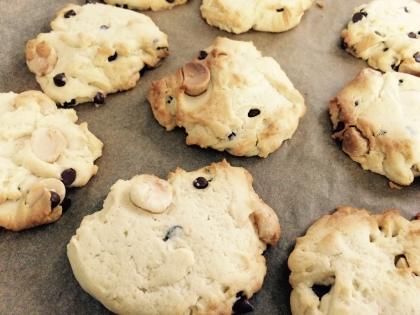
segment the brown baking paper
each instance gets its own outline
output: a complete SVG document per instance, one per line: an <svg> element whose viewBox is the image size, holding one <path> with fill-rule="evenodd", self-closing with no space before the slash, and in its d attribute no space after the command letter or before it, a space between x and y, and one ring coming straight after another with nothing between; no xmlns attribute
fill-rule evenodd
<svg viewBox="0 0 420 315"><path fill-rule="evenodd" d="M379 213L391 208L398 208L406 218L412 219L419 210L419 180L401 190L388 188L389 179L363 169L340 150L340 145L331 138L332 128L328 112L328 102L367 64L340 49L340 33L351 18L354 7L363 4L363 0L342 1L326 0L323 9L314 3L297 27L284 33L267 33L252 31L239 35L231 34L208 25L201 17L199 9L202 1L190 0L187 4L175 7L171 10L158 12L144 11L168 37L171 55L164 60L161 67L145 73L133 90L108 95L105 104L97 108L91 103L78 105L75 109L79 117L78 123L88 122L89 128L104 144L103 155L96 161L100 171L84 187L71 189L68 194L72 201L72 207L55 223L18 232L11 232L0 228L0 314L111 314L102 305L83 290L74 277L66 253L66 246L85 216L102 209L103 202L111 186L119 179L127 180L137 174L154 174L162 178L179 167L190 172L225 158L231 165L245 167L254 177L254 188L261 198L276 211L281 223L282 233L278 244L269 247L265 254L268 270L262 289L252 297L251 302L255 307L254 315L291 314L289 299L291 288L288 281L287 259L295 244L295 238L304 235L307 228L323 215L330 214L340 205L349 205ZM273 57L281 66L295 86L305 98L308 113L302 118L294 136L266 158L252 157L235 157L223 152L185 145L185 131L179 128L168 133L154 118L145 94L151 82L172 73L194 57L198 51L211 45L217 36L253 42L263 55ZM23 92L30 89L41 90L26 65L24 51L27 41L36 37L38 33L50 31L49 23L66 0L10 1L1 0L0 8L0 92Z"/></svg>

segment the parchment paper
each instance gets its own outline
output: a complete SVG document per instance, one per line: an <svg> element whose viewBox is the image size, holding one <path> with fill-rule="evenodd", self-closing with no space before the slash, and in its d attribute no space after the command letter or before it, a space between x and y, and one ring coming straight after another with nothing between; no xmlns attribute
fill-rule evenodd
<svg viewBox="0 0 420 315"><path fill-rule="evenodd" d="M84 187L72 189L67 194L72 200L72 207L55 223L18 232L11 232L0 228L0 314L111 314L102 305L83 290L73 276L66 254L66 246L80 224L84 216L100 210L110 187L119 179L128 179L137 174L149 173L164 178L178 167L192 171L226 158L231 165L245 167L254 176L254 188L261 198L277 212L283 231L278 244L268 248L265 254L268 270L262 289L251 299L256 315L291 314L289 299L291 288L288 282L289 270L287 266L287 259L295 244L295 238L304 235L308 227L323 215L330 214L341 204L364 208L378 214L390 208L398 208L406 218L411 219L419 210L419 180L401 190L388 188L388 178L364 170L341 151L339 144L331 139L332 128L327 108L328 102L367 64L339 48L341 30L346 26L353 13L353 8L365 2L364 0L325 0L326 6L322 9L314 3L297 27L284 33L265 33L252 31L238 36L207 25L201 17L199 9L202 1L190 0L188 4L158 12L144 11L169 38L170 55L158 69L145 73L135 88L129 91L108 95L105 105L97 109L91 102L75 107L79 118L78 123L88 122L89 128L104 144L103 155L96 161L100 171ZM256 157L235 157L223 152L185 145L185 130L179 129L168 133L154 118L150 106L145 97L152 80L157 80L173 72L192 59L198 51L211 45L217 36L224 36L232 39L250 41L266 56L273 56L306 100L307 112L293 137L265 159ZM65 0L10 1L0 0L0 92L23 92L30 89L41 90L26 65L24 51L27 41L36 37L38 33L51 31L49 25L55 13L65 4ZM81 5L86 2L78 0Z"/></svg>

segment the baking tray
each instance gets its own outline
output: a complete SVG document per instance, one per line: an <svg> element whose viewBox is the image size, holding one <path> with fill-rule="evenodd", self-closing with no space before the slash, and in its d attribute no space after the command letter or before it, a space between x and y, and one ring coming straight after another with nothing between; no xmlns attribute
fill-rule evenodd
<svg viewBox="0 0 420 315"><path fill-rule="evenodd" d="M100 171L83 187L69 190L68 195L72 200L72 206L57 222L19 232L11 232L0 228L0 314L112 314L83 290L73 276L66 252L66 245L79 226L84 216L100 210L111 186L119 179L128 179L137 174L149 173L164 178L178 167L191 171L225 159L232 165L246 168L254 177L254 189L261 198L277 212L283 232L277 245L269 246L265 254L268 270L262 289L251 298L255 315L291 314L289 299L291 288L288 282L290 272L287 266L287 259L295 244L295 238L304 235L307 228L323 215L330 214L340 205L349 205L379 213L391 208L398 208L406 218L411 219L419 210L419 180L401 190L388 188L388 178L364 170L341 151L339 144L331 138L332 128L328 112L328 103L367 63L355 58L340 48L340 33L351 18L355 7L365 2L361 0L341 1L326 0L323 8L313 4L297 27L284 33L267 33L252 31L239 35L231 34L208 25L201 17L199 9L202 1L190 0L187 4L175 7L171 10L158 12L144 11L168 37L171 55L164 60L161 67L146 73L132 90L108 95L105 105L96 108L91 102L74 107L79 117L78 123L88 121L89 129L104 143L103 154L96 162ZM211 45L218 35L237 40L252 41L264 56L271 56L276 60L305 99L307 113L301 120L296 133L277 150L266 158L232 156L227 153L185 145L185 131L181 128L168 132L155 120L145 94L153 81L170 74L192 59L198 51ZM20 93L30 89L41 90L34 77L26 67L24 50L27 41L36 37L38 33L51 31L49 24L58 10L68 2L63 0L13 1L0 0L0 91ZM85 1L74 1L81 6Z"/></svg>

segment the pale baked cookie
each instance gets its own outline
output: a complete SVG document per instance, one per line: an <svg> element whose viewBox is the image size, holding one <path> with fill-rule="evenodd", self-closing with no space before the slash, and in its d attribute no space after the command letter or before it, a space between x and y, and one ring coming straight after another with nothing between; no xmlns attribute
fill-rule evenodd
<svg viewBox="0 0 420 315"><path fill-rule="evenodd" d="M361 164L362 168L384 175L397 184L408 185L413 181L414 177L420 175L420 78L403 73L393 72L384 73L366 68L359 73L356 78L343 88L329 103L329 109L334 130L333 138L342 141L342 149L355 161Z"/></svg>
<svg viewBox="0 0 420 315"><path fill-rule="evenodd" d="M288 265L291 272L289 281L293 288L290 299L292 314L343 315L369 314L382 315L405 315L418 314L420 309L420 233L420 220L409 221L400 215L398 210L393 209L380 214L372 215L367 211L341 205L333 215L326 215L312 225L304 236L297 238L295 247L288 260Z"/></svg>
<svg viewBox="0 0 420 315"><path fill-rule="evenodd" d="M366 60L369 65L384 72L393 70L420 76L420 3L413 0L375 0L355 8L353 18L348 24L347 28L342 31L342 47L347 51L356 57Z"/></svg>
<svg viewBox="0 0 420 315"><path fill-rule="evenodd" d="M102 142L95 137L88 129L86 123L76 124L77 116L73 109L57 109L56 104L43 93L36 91L29 91L19 94L11 93L0 93L0 226L16 231L55 221L60 217L63 209L68 207L70 200L65 198L66 187L84 186L97 171L98 167L92 163L102 154Z"/></svg>
<svg viewBox="0 0 420 315"><path fill-rule="evenodd" d="M266 157L280 146L284 140L291 138L297 127L299 120L305 113L306 109L302 95L298 92L275 60L270 57L263 57L252 42L244 42L218 37L212 45L199 53L196 58L174 73L158 81L154 81L147 94L147 98L151 104L155 118L169 131L177 127L184 127L188 135L185 142L189 145L198 145L203 148L210 147L220 151L225 150L234 155L241 156L257 156Z"/></svg>
<svg viewBox="0 0 420 315"><path fill-rule="evenodd" d="M311 7L313 0L278 0L280 1L266 0L203 0L200 8L202 16L209 25L216 26L222 30L237 34L243 33L253 29L258 31L273 32L281 32L286 31L298 25L305 11Z"/></svg>
<svg viewBox="0 0 420 315"><path fill-rule="evenodd" d="M104 0L105 3L118 6L129 9L142 10L147 10L151 9L152 11L156 11L172 9L174 6L184 4L188 1L186 0Z"/></svg>
<svg viewBox="0 0 420 315"><path fill-rule="evenodd" d="M51 23L52 32L39 34L36 39L28 41L25 52L28 66L31 72L36 73L36 79L45 93L55 102L65 106L73 106L80 103L92 101L98 104L102 104L107 94L130 89L135 86L140 77L139 71L145 68L154 67L160 59L168 56L168 48L167 35L161 32L149 17L137 12L103 4L97 3L80 6L73 4L68 4L56 13L56 17Z"/></svg>
<svg viewBox="0 0 420 315"><path fill-rule="evenodd" d="M155 315L189 314L194 315L216 315L253 310L247 299L261 288L266 271L265 259L262 255L268 243L274 245L278 240L280 233L279 221L274 211L259 198L252 188L252 177L244 168L230 166L225 160L192 172L187 172L179 168L174 173L170 173L167 181L152 175L136 175L130 180L119 180L113 185L101 211L85 217L67 247L67 252L75 277L83 288L110 310L118 314Z"/></svg>

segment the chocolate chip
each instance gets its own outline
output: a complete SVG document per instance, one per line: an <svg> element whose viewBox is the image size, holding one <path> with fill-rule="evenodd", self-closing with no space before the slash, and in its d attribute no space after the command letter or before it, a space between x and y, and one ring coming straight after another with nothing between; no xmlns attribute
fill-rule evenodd
<svg viewBox="0 0 420 315"><path fill-rule="evenodd" d="M233 131L228 137L229 140L232 140L236 135Z"/></svg>
<svg viewBox="0 0 420 315"><path fill-rule="evenodd" d="M109 63L110 62L116 59L118 55L117 56L117 52L115 52L115 54L109 57L108 58Z"/></svg>
<svg viewBox="0 0 420 315"><path fill-rule="evenodd" d="M345 126L344 122L340 121L339 121L335 130L334 129L334 133L339 132L343 130L344 130Z"/></svg>
<svg viewBox="0 0 420 315"><path fill-rule="evenodd" d="M208 54L206 51L201 50L200 52L199 50L198 59L198 60L202 60L206 58Z"/></svg>
<svg viewBox="0 0 420 315"><path fill-rule="evenodd" d="M172 3L176 0L166 0L166 2L171 3Z"/></svg>
<svg viewBox="0 0 420 315"><path fill-rule="evenodd" d="M76 12L75 11L71 9L72 10L67 11L64 15L64 18L70 18L71 16L75 16L76 14Z"/></svg>
<svg viewBox="0 0 420 315"><path fill-rule="evenodd" d="M208 185L208 180L203 177L199 177L195 179L193 183L194 187L198 189L203 189L207 187Z"/></svg>
<svg viewBox="0 0 420 315"><path fill-rule="evenodd" d="M232 309L235 313L244 314L254 311L254 307L253 306L246 297L247 296L241 296L234 304L232 308Z"/></svg>
<svg viewBox="0 0 420 315"><path fill-rule="evenodd" d="M352 18L353 23L356 23L364 18L362 17L366 17L365 16L363 13L359 12L358 12L354 14Z"/></svg>
<svg viewBox="0 0 420 315"><path fill-rule="evenodd" d="M415 61L420 63L420 52L416 52L413 56L413 57L415 60Z"/></svg>
<svg viewBox="0 0 420 315"><path fill-rule="evenodd" d="M368 15L367 12L366 13L363 9L359 12L362 14L366 17Z"/></svg>
<svg viewBox="0 0 420 315"><path fill-rule="evenodd" d="M64 107L67 108L73 107L75 105L76 101L77 100L73 99L69 102L65 102L61 105Z"/></svg>
<svg viewBox="0 0 420 315"><path fill-rule="evenodd" d="M312 291L318 296L319 300L326 294L330 292L331 286L329 285L320 285L314 284L312 287Z"/></svg>
<svg viewBox="0 0 420 315"><path fill-rule="evenodd" d="M58 193L51 191L50 190L51 198L50 196L51 205L51 209L54 209L56 206L60 204L60 197Z"/></svg>
<svg viewBox="0 0 420 315"><path fill-rule="evenodd" d="M341 38L341 40L340 47L344 50L346 50L348 47L347 43L346 43L344 38Z"/></svg>
<svg viewBox="0 0 420 315"><path fill-rule="evenodd" d="M74 169L70 168L65 170L61 173L61 179L64 185L66 186L70 185L75 181L76 177L76 172Z"/></svg>
<svg viewBox="0 0 420 315"><path fill-rule="evenodd" d="M54 84L59 87L61 87L65 85L66 83L66 77L64 73L62 73L55 75L53 78Z"/></svg>
<svg viewBox="0 0 420 315"><path fill-rule="evenodd" d="M383 49L383 52L389 51L387 50L390 49L386 47Z"/></svg>
<svg viewBox="0 0 420 315"><path fill-rule="evenodd" d="M65 197L61 204L62 208L62 212L64 212L68 210L70 208L71 204L71 199L66 197Z"/></svg>
<svg viewBox="0 0 420 315"><path fill-rule="evenodd" d="M92 2L92 0L86 0L86 4L91 4Z"/></svg>
<svg viewBox="0 0 420 315"><path fill-rule="evenodd" d="M355 106L358 106L359 104L359 102L357 100L355 103Z"/></svg>
<svg viewBox="0 0 420 315"><path fill-rule="evenodd" d="M261 111L258 109L251 109L248 113L248 117L252 117L251 118L259 115Z"/></svg>
<svg viewBox="0 0 420 315"><path fill-rule="evenodd" d="M105 30L109 28L107 25L102 25L101 24L100 29L104 29Z"/></svg>
<svg viewBox="0 0 420 315"><path fill-rule="evenodd" d="M379 31L375 31L375 35L376 33L377 35L382 37L381 33Z"/></svg>
<svg viewBox="0 0 420 315"><path fill-rule="evenodd" d="M409 34L408 32L408 37L412 38L416 38L416 34L414 32L410 32Z"/></svg>
<svg viewBox="0 0 420 315"><path fill-rule="evenodd" d="M163 237L163 241L165 241L165 242L169 239L173 237L178 229L182 229L182 227L180 226L172 226L167 232L164 238Z"/></svg>
<svg viewBox="0 0 420 315"><path fill-rule="evenodd" d="M385 130L380 130L378 134L378 136L381 136L386 134L388 132Z"/></svg>
<svg viewBox="0 0 420 315"><path fill-rule="evenodd" d="M391 66L392 70L397 71L398 73L399 65L394 64L392 65Z"/></svg>
<svg viewBox="0 0 420 315"><path fill-rule="evenodd" d="M275 11L279 12L283 12L284 10L284 8L280 8Z"/></svg>
<svg viewBox="0 0 420 315"><path fill-rule="evenodd" d="M400 78L399 83L403 83L403 80L401 79Z"/></svg>
<svg viewBox="0 0 420 315"><path fill-rule="evenodd" d="M408 7L404 7L404 11L408 13L409 12L407 8Z"/></svg>
<svg viewBox="0 0 420 315"><path fill-rule="evenodd" d="M94 103L97 104L104 104L105 99L104 95L100 92L97 92L95 96L94 97Z"/></svg>
<svg viewBox="0 0 420 315"><path fill-rule="evenodd" d="M170 104L172 102L173 98L172 96L168 96L166 102L166 104Z"/></svg>

